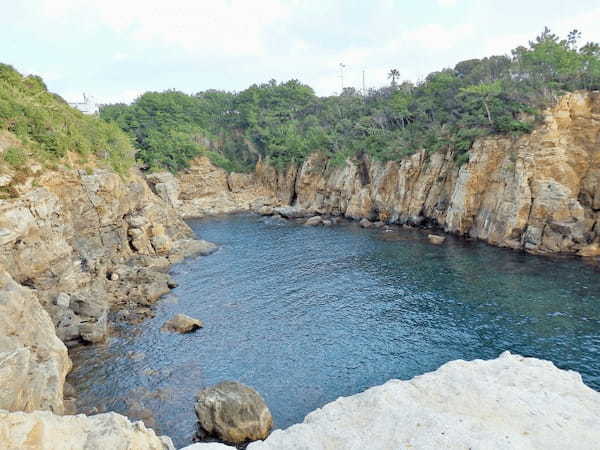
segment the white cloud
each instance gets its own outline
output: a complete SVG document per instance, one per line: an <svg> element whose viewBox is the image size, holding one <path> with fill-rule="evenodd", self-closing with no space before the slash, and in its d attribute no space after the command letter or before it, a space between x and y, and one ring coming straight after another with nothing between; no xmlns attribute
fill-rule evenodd
<svg viewBox="0 0 600 450"><path fill-rule="evenodd" d="M457 0L437 0L438 5L442 6L443 7L451 7L456 5L457 4Z"/></svg>

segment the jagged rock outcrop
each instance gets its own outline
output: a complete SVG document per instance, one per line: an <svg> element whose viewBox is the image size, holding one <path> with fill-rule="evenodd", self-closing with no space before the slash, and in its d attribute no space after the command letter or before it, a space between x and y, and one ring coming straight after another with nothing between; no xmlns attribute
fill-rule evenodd
<svg viewBox="0 0 600 450"><path fill-rule="evenodd" d="M175 210L156 196L143 178L135 170L124 178L108 170L36 170L20 174L21 182L13 188L19 193L13 198L0 200L0 383L0 409L29 411L38 409L64 413L63 386L65 377L71 366L64 343L71 345L83 342L102 342L108 334L108 313L111 308L136 308L149 305L175 285L167 273L169 265L193 254L207 254L217 249L213 244L195 240L192 230L180 219Z"/></svg>
<svg viewBox="0 0 600 450"><path fill-rule="evenodd" d="M458 449L475 448L514 449L557 449L573 448L589 450L597 448L600 437L600 394L585 385L578 373L558 369L552 363L532 358L526 358L506 352L495 360L451 361L433 372L419 376L407 381L393 380L359 394L339 399L309 414L302 424L294 425L285 430L276 430L264 441L250 443L247 450L348 449L363 449L378 450L402 448L429 449ZM202 450L202 445L190 448Z"/></svg>
<svg viewBox="0 0 600 450"><path fill-rule="evenodd" d="M158 195L172 203L176 203L179 214L183 217L199 217L212 214L219 214L251 210L258 206L270 205L277 203L273 193L270 189L259 182L255 174L228 173L224 170L211 164L207 157L202 156L192 161L189 168L182 171L177 177L176 182L172 185L174 179L165 174L152 175L150 180L161 178L162 183L154 184L154 188ZM168 180L169 188L168 195L164 180ZM172 196L175 192L179 192L177 199Z"/></svg>
<svg viewBox="0 0 600 450"><path fill-rule="evenodd" d="M170 263L181 259L187 251L185 243L192 242L193 233L174 211L154 195L142 177L133 172L127 180L108 170L97 169L91 172L68 170L57 172L49 171L35 177L36 183L16 198L0 201L0 262L16 281L35 290L40 301L52 317L59 337L67 343L80 341L100 342L107 334L107 314L110 306L120 302L146 304L153 301L169 290L170 277L164 272Z"/></svg>
<svg viewBox="0 0 600 450"><path fill-rule="evenodd" d="M2 449L9 450L35 449L40 450L75 449L98 450L174 450L174 446L168 437L158 437L151 429L147 429L142 422L131 423L127 418L115 413L109 413L92 416L77 415L73 416L59 416L46 411L38 411L30 413L18 412L11 413L0 410L0 445Z"/></svg>
<svg viewBox="0 0 600 450"><path fill-rule="evenodd" d="M0 410L17 411L32 411L38 409L50 410L60 414L64 412L63 397L63 384L71 365L65 345L56 336L54 326L50 317L46 311L40 304L34 291L16 283L9 274L2 269L0 275Z"/></svg>

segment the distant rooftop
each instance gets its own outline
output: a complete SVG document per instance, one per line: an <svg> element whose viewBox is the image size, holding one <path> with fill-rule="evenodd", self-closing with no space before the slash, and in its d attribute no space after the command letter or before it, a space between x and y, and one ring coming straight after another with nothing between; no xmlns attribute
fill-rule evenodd
<svg viewBox="0 0 600 450"><path fill-rule="evenodd" d="M99 105L93 97L87 96L84 92L83 97L83 102L69 102L69 105L81 111L82 113L91 115L99 112Z"/></svg>

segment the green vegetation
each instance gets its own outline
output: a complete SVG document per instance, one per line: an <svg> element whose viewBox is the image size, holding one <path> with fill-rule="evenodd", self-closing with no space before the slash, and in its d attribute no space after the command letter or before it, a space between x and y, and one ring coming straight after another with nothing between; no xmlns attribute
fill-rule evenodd
<svg viewBox="0 0 600 450"><path fill-rule="evenodd" d="M96 117L88 116L71 107L59 96L49 93L42 79L36 76L24 77L8 65L0 64L0 130L6 130L13 133L22 143L24 147L10 147L4 153L4 160L13 167L24 167L29 156L48 164L54 164L66 156L68 152L78 153L83 157L95 155L123 175L134 163L131 139L114 124L110 124Z"/></svg>
<svg viewBox="0 0 600 450"><path fill-rule="evenodd" d="M530 132L544 107L550 106L562 93L579 89L600 89L600 46L594 42L579 46L580 32L574 31L562 40L547 29L527 46L514 49L511 56L494 56L460 62L454 68L432 73L416 85L410 82L396 83L401 73L396 68L389 71L391 86L363 93L347 87L339 96L317 97L311 88L295 80L282 83L271 81L236 93L205 91L191 96L175 91L145 93L131 105L111 105L102 109L100 117L118 125L132 136L140 150L137 157L151 169L165 168L176 171L186 166L190 159L200 154L207 154L214 163L229 170L249 170L260 157L279 167L301 161L311 152L319 151L328 155L334 163L342 163L347 157L361 157L366 154L382 160L398 160L421 149L431 152L454 149L458 164L467 163L469 150L476 138L496 134L520 134Z"/></svg>

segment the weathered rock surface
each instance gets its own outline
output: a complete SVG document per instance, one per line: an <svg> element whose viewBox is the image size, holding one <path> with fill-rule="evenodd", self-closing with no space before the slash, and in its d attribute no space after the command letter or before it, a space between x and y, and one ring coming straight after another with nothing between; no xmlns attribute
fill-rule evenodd
<svg viewBox="0 0 600 450"><path fill-rule="evenodd" d="M44 411L38 411L30 413L18 412L9 412L0 410L0 445L3 450L22 450L26 449L45 450L75 449L98 450L171 450L175 448L168 437L158 437L152 430L145 427L142 422L131 423L127 418L115 413L109 413L92 416L77 415L73 416L60 416Z"/></svg>
<svg viewBox="0 0 600 450"><path fill-rule="evenodd" d="M315 226L319 225L323 223L323 218L320 216L313 216L306 220L305 225L308 226Z"/></svg>
<svg viewBox="0 0 600 450"><path fill-rule="evenodd" d="M216 248L212 243L194 241L193 232L179 217L174 209L154 194L144 179L134 170L125 178L105 169L85 170L49 169L29 178L20 186L18 197L0 200L0 342L0 409L12 410L48 409L61 414L64 410L62 386L70 365L65 346L60 341L72 346L83 341L94 343L104 341L108 332L108 313L111 308L133 309L149 305L169 291L174 282L166 272L169 265L193 254L208 254Z"/></svg>
<svg viewBox="0 0 600 450"><path fill-rule="evenodd" d="M237 382L226 381L205 389L198 394L198 400L195 408L199 423L204 431L209 435L214 436L226 442L239 443L265 438L270 432L272 425L272 416L267 406L262 398L255 390Z"/></svg>
<svg viewBox="0 0 600 450"><path fill-rule="evenodd" d="M183 333L189 333L203 327L203 323L199 320L188 316L184 314L177 314L172 318L165 322L161 328L161 331Z"/></svg>
<svg viewBox="0 0 600 450"><path fill-rule="evenodd" d="M258 198L263 199L263 206L278 203L272 191L257 181L257 176L253 174L243 174L233 173L229 174L224 170L211 164L207 157L202 156L191 162L190 167L177 175L176 186L168 189L174 194L169 194L170 201L178 203L178 212L183 217L199 217L207 215L219 214L253 210L254 203ZM177 199L173 198L177 192ZM173 181L169 177L169 182Z"/></svg>
<svg viewBox="0 0 600 450"><path fill-rule="evenodd" d="M459 449L478 448L511 449L596 449L600 438L600 394L584 385L578 373L557 369L552 363L532 358L525 358L505 352L497 360L453 361L432 372L407 381L393 380L356 395L339 399L309 414L302 424L295 425L285 430L276 430L264 441L249 444L248 450L296 450L365 449L376 450L404 448L427 449Z"/></svg>
<svg viewBox="0 0 600 450"><path fill-rule="evenodd" d="M438 245L444 243L446 239L446 237L444 236L436 235L432 234L428 234L428 238L431 243L434 244Z"/></svg>
<svg viewBox="0 0 600 450"><path fill-rule="evenodd" d="M11 411L30 411L38 409L46 409L62 414L64 410L63 399L63 384L71 365L65 345L56 336L51 318L39 302L35 292L16 283L3 269L0 273L0 409Z"/></svg>

